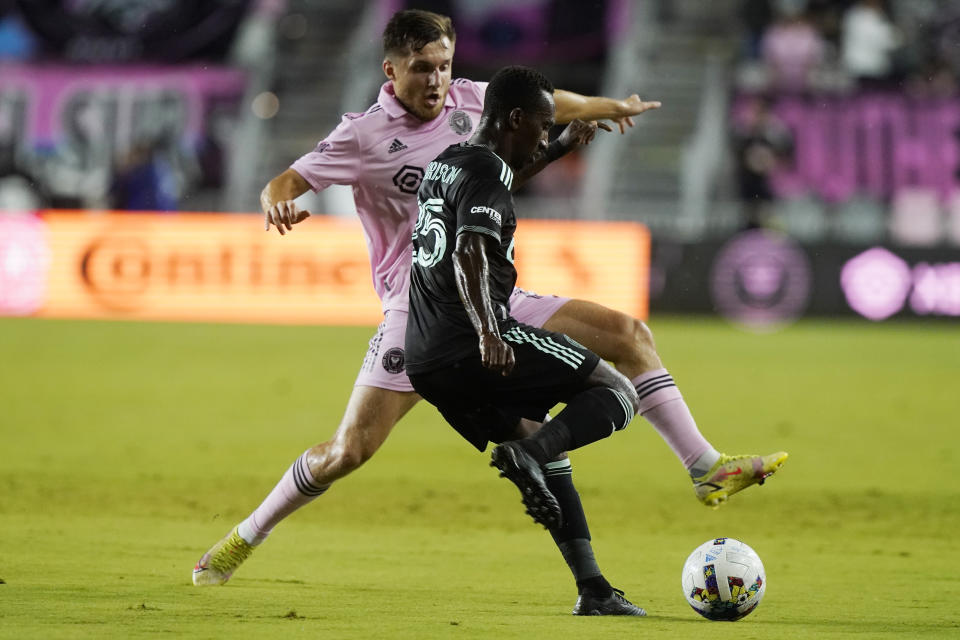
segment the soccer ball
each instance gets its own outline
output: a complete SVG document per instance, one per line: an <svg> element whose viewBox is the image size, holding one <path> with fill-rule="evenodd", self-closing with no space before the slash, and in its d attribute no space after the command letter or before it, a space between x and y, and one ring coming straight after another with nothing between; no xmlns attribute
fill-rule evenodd
<svg viewBox="0 0 960 640"><path fill-rule="evenodd" d="M692 552L686 561L682 571L681 582L684 595L691 607L701 615L711 620L735 621L745 617L758 606L765 592L766 580L763 564L755 551L743 542L730 538L717 538L703 543Z"/></svg>

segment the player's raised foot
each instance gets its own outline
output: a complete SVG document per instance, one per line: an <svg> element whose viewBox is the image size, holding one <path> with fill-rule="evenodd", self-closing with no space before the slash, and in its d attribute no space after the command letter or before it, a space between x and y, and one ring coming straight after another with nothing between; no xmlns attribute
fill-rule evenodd
<svg viewBox="0 0 960 640"><path fill-rule="evenodd" d="M647 616L646 611L642 608L635 605L624 597L623 591L614 588L612 592L607 598L602 598L592 595L588 592L581 593L572 611L573 615L586 616L608 616L612 615L623 616Z"/></svg>
<svg viewBox="0 0 960 640"><path fill-rule="evenodd" d="M714 466L704 475L694 479L694 489L697 497L704 505L715 508L727 501L730 496L754 484L763 484L765 479L777 471L784 463L788 457L787 452L778 452L769 455L761 456L752 455L730 456L723 454Z"/></svg>
<svg viewBox="0 0 960 640"><path fill-rule="evenodd" d="M549 529L560 527L562 519L560 507L555 497L547 487L541 467L531 455L515 442L507 442L493 448L491 465L499 469L501 477L506 477L518 487L528 514L538 523Z"/></svg>
<svg viewBox="0 0 960 640"><path fill-rule="evenodd" d="M236 527L202 556L193 569L192 578L194 584L199 586L216 585L221 585L228 581L234 572L253 551L255 547L246 542L239 534Z"/></svg>

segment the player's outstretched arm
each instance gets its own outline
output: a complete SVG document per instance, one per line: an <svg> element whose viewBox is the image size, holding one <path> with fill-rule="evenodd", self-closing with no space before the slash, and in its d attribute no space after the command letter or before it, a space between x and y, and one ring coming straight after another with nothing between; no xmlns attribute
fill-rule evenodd
<svg viewBox="0 0 960 640"><path fill-rule="evenodd" d="M265 230L269 231L271 224L275 226L281 235L285 235L286 231L292 229L292 225L302 221L311 215L309 211L300 209L293 201L310 189L309 183L298 173L292 169L287 169L268 183L261 192L260 197L261 207L265 216L264 222Z"/></svg>
<svg viewBox="0 0 960 640"><path fill-rule="evenodd" d="M486 253L487 242L491 237L475 232L462 232L457 237L457 243L452 258L456 285L468 316L479 338L482 365L505 376L512 372L515 362L512 348L501 339L490 297L489 286L489 268Z"/></svg>
<svg viewBox="0 0 960 640"><path fill-rule="evenodd" d="M624 99L617 99L605 97L586 96L564 90L558 89L553 92L556 109L556 123L561 124L568 123L575 119L589 121L610 120L618 126L621 134L625 132L627 127L634 127L633 117L641 114L648 110L659 108L662 104L658 101L643 101L636 93ZM612 132L611 126L600 122L599 127Z"/></svg>
<svg viewBox="0 0 960 640"><path fill-rule="evenodd" d="M594 138L598 128L598 123L573 120L555 140L548 145L545 151L534 156L532 161L514 173L514 179L510 191L515 191L531 178L538 173L550 163L577 148L589 144Z"/></svg>

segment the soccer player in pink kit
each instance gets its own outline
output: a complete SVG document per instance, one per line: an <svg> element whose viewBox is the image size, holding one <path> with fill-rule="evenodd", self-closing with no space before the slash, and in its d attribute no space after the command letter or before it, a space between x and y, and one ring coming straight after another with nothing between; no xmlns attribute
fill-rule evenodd
<svg viewBox="0 0 960 640"><path fill-rule="evenodd" d="M387 78L376 103L364 112L345 115L337 129L266 186L260 196L267 230L274 225L282 236L311 215L293 202L310 188L316 192L334 184L351 185L369 249L375 290L381 299L385 318L372 339L341 422L332 438L303 452L257 509L199 559L192 576L195 584L222 584L282 519L324 493L332 483L364 464L385 441L395 424L420 400L404 372L403 362L411 254L411 234L418 214L417 189L429 162L448 146L468 140L480 119L486 84L450 77L456 37L449 18L425 11L409 10L396 13L385 28L383 69ZM650 330L643 322L589 301L538 295L516 289L510 299L511 314L523 323L568 335L610 362L633 383L639 397L639 413L649 421L670 446L692 477L696 496L705 505L717 507L732 494L762 481L781 466L788 454L732 456L721 454L702 436L679 390L659 359ZM623 100L586 96L555 90L556 122L611 120L624 132L634 116L661 105L632 96ZM514 188L571 147L561 148L555 140L548 153L512 177ZM571 482L569 459L548 464L546 475L558 482Z"/></svg>

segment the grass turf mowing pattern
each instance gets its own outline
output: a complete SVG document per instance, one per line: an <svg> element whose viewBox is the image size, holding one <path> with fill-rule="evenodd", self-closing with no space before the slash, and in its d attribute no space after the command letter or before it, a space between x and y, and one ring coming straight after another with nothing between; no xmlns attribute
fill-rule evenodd
<svg viewBox="0 0 960 640"><path fill-rule="evenodd" d="M529 523L515 494L427 405L420 405L401 423L373 461L283 524L224 588L197 589L189 583L189 570L200 555L258 503L300 451L333 433L372 331L361 329L0 320L0 542L0 637L133 637L163 633L196 637L556 638L695 637L741 638L958 637L960 624L955 605L954 532L960 527L955 407L960 371L960 331L943 323L804 322L779 333L754 336L709 319L656 318L651 322L661 353L709 440L726 453L790 451L790 461L765 487L749 489L715 513L699 505L677 460L645 421L571 456L601 565L611 582L651 613L648 619L576 619L568 614L576 598L570 574L546 533ZM703 621L683 601L678 576L684 559L697 544L720 535L742 538L757 550L766 566L769 587L760 608L735 626Z"/></svg>

